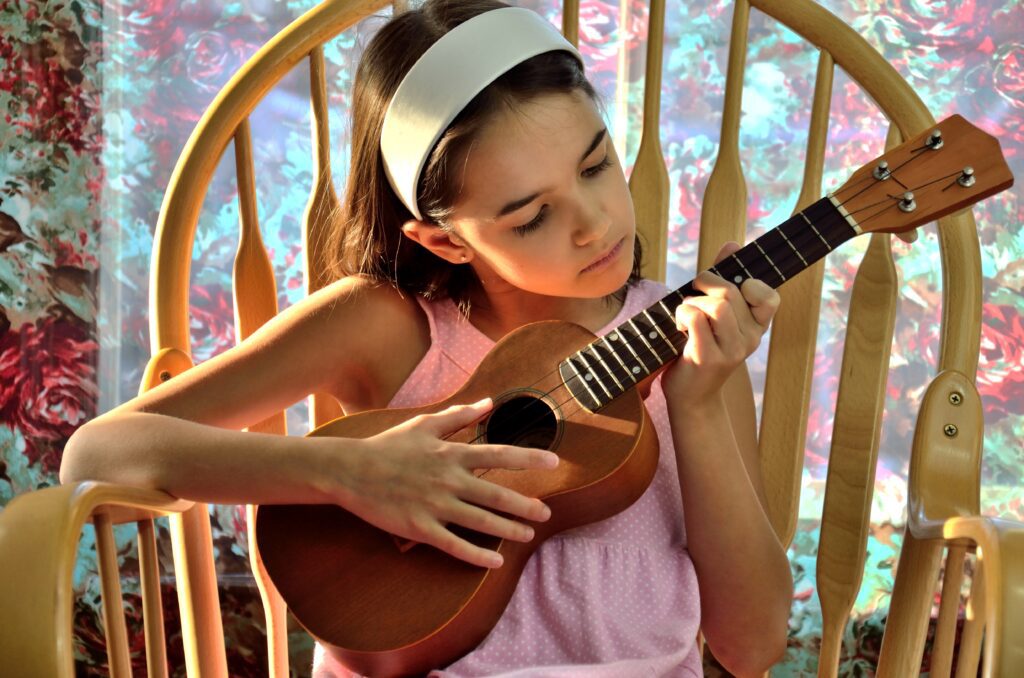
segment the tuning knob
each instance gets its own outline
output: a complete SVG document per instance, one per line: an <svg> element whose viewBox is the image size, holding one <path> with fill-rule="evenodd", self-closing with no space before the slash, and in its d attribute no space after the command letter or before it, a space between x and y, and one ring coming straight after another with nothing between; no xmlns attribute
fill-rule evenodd
<svg viewBox="0 0 1024 678"><path fill-rule="evenodd" d="M972 167L968 166L962 170L962 174L958 177L957 182L960 185L964 187L969 187L974 185L976 180L974 175L974 171Z"/></svg>
<svg viewBox="0 0 1024 678"><path fill-rule="evenodd" d="M933 150L939 150L943 145L942 133L941 130L935 129L931 134L929 138L925 144Z"/></svg>
<svg viewBox="0 0 1024 678"><path fill-rule="evenodd" d="M911 212L916 209L916 203L914 199L914 194L909 191L904 193L902 198L898 204L900 210L906 212Z"/></svg>
<svg viewBox="0 0 1024 678"><path fill-rule="evenodd" d="M887 180L891 177L891 173L888 167L888 162L882 159L878 164L874 170L873 173L874 178L881 181Z"/></svg>

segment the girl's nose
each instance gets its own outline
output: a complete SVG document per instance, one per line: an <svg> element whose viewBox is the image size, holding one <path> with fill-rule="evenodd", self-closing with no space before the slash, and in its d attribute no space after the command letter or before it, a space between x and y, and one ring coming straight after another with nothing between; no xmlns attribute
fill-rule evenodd
<svg viewBox="0 0 1024 678"><path fill-rule="evenodd" d="M611 226L611 217L603 205L596 201L588 204L585 200L580 209L577 229L574 233L574 241L577 246L584 246L594 241L604 238Z"/></svg>

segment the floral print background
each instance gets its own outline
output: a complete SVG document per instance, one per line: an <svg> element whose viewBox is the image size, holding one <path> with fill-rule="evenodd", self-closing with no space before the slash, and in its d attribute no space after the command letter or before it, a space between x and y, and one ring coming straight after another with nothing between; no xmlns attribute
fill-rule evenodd
<svg viewBox="0 0 1024 678"><path fill-rule="evenodd" d="M151 0L0 0L0 508L18 494L55 484L63 445L78 425L134 395L148 356L147 301L152 229L175 161L202 112L234 71L278 30L315 4L312 0ZM857 30L899 70L938 119L957 111L999 138L1016 176L1024 178L1024 7L1012 0L826 2L825 6ZM901 292L865 577L848 632L841 675L873 675L905 519L907 457L920 398L935 370L941 285L934 225L912 246L894 242ZM982 348L977 379L985 407L984 511L1024 521L1021 486L1024 433L1024 278L1021 193L1018 187L986 201L977 210L985 284ZM694 275L701 198L717 149L731 3L720 0L668 3L661 134L672 183L669 284L681 284ZM788 217L798 191L810 93L818 56L801 39L754 11L751 21L741 146L750 192L750 238ZM820 632L813 568L834 397L850 285L866 243L857 238L828 258L798 534L790 551L796 585L789 654L775 676L813 675ZM282 307L302 296L299 224L311 182L307 71L301 66L269 95L252 116L262 229L278 276ZM639 143L647 18L647 3L583 0L580 40L592 79L606 99L608 120L621 157L631 164ZM233 344L230 278L238 221L230 148L205 200L194 251L191 300L195 359L204 360ZM237 506L211 508L232 675L266 674L261 609L248 574L243 513ZM886 125L876 107L840 72L835 85L826 187L881 152ZM342 187L346 171L348 93L359 53L385 16L372 18L327 44L335 180ZM92 533L85 531L76 576L76 650L82 675L106 674ZM117 532L138 667L143 664L132 529ZM167 538L161 543L172 672L184 674ZM292 673L307 674L311 642L298 628L292 635ZM560 8L553 0L520 2L559 23ZM291 433L306 432L301 404L289 411ZM752 359L755 384L763 382L764 350Z"/></svg>

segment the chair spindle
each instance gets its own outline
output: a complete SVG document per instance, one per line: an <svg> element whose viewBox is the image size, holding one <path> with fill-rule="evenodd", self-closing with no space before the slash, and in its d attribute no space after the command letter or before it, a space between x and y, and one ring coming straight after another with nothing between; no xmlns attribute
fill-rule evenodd
<svg viewBox="0 0 1024 678"><path fill-rule="evenodd" d="M862 581L877 458L890 355L890 350L878 351L878 346L891 347L897 302L897 278L891 252L889 235L876 233L871 236L869 248L860 265L854 282L846 333L829 462L817 562L817 589L822 608L823 634L819 676L836 676L843 634Z"/></svg>
<svg viewBox="0 0 1024 678"><path fill-rule="evenodd" d="M667 233L669 202L669 179L660 139L660 116L662 61L665 25L665 0L651 0L647 45L644 90L644 103L640 146L629 180L629 187L633 199L637 230L644 245L643 277L665 282L666 275Z"/></svg>
<svg viewBox="0 0 1024 678"><path fill-rule="evenodd" d="M956 640L956 626L960 605L960 595L964 577L964 566L966 547L957 543L947 548L939 613L932 649L930 676L941 678L951 675L953 651Z"/></svg>
<svg viewBox="0 0 1024 678"><path fill-rule="evenodd" d="M579 0L564 0L563 4L562 27L563 36L572 44L578 48L579 42Z"/></svg>
<svg viewBox="0 0 1024 678"><path fill-rule="evenodd" d="M92 517L95 529L101 587L104 632L107 649L109 674L115 678L128 678L132 675L123 605L114 535L110 518L104 513L98 513Z"/></svg>
<svg viewBox="0 0 1024 678"><path fill-rule="evenodd" d="M981 656L982 640L985 625L986 611L985 607L986 595L984 554L980 553L975 562L975 568L968 600L965 621L961 635L956 673L956 678L975 678L978 674L978 668Z"/></svg>
<svg viewBox="0 0 1024 678"><path fill-rule="evenodd" d="M304 214L303 233L303 248L305 255L305 273L307 293L314 292L331 282L327 263L328 255L325 247L326 239L332 220L339 210L340 204L332 179L330 159L330 144L329 121L325 60L322 46L318 46L311 51L309 56L314 185ZM342 415L342 410L336 399L326 394L313 394L310 399L311 427L317 427Z"/></svg>
<svg viewBox="0 0 1024 678"><path fill-rule="evenodd" d="M239 124L234 138L240 221L239 247L235 258L233 288L236 334L237 342L243 341L277 313L276 283L272 266L261 237L258 220L250 123L245 119ZM263 603L266 619L270 675L276 677L288 677L287 615L285 604L269 579L257 548L254 531L256 507L247 504L246 511L250 564ZM251 432L287 435L285 412L278 412L247 428Z"/></svg>
<svg viewBox="0 0 1024 678"><path fill-rule="evenodd" d="M759 438L759 450L769 518L782 545L788 548L796 531L804 460L807 417L809 409L824 271L824 259L819 261L779 289L781 304L772 323ZM830 54L822 49L819 58L808 135L807 152L801 191L794 214L820 199L835 64Z"/></svg>
<svg viewBox="0 0 1024 678"><path fill-rule="evenodd" d="M154 519L137 520L138 538L138 551L147 666L147 678L166 678L168 674L165 628L163 618L159 570L159 562L156 544Z"/></svg>

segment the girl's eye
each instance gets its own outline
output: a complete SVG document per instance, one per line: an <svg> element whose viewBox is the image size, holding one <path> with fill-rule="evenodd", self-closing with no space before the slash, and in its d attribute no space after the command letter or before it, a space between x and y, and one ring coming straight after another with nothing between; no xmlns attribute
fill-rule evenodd
<svg viewBox="0 0 1024 678"><path fill-rule="evenodd" d="M583 174L586 177L592 177L597 175L612 165L610 156L606 155L604 159L599 164L584 171Z"/></svg>
<svg viewBox="0 0 1024 678"><path fill-rule="evenodd" d="M524 236L540 227L546 217L548 208L546 204L541 209L537 216L532 220L526 224L513 228L517 235ZM612 165L610 157L606 155L604 159L599 164L587 169L582 172L583 176L587 178L591 178L601 173Z"/></svg>
<svg viewBox="0 0 1024 678"><path fill-rule="evenodd" d="M546 216L548 208L545 204L536 217L526 224L513 228L517 235L523 236L537 229L543 222Z"/></svg>

